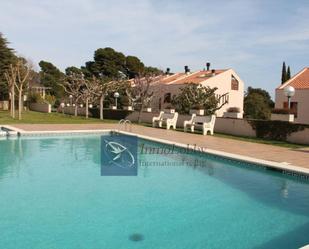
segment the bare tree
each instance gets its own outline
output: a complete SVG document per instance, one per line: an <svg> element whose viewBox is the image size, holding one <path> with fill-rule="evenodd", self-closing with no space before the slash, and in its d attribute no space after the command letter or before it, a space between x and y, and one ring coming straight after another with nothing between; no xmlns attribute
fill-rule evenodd
<svg viewBox="0 0 309 249"><path fill-rule="evenodd" d="M85 89L82 90L82 99L85 104L85 115L88 120L89 114L89 102L94 102L95 100L95 93L97 89L96 81L90 80L86 80L85 83Z"/></svg>
<svg viewBox="0 0 309 249"><path fill-rule="evenodd" d="M153 83L158 82L158 77L148 76L143 77L139 76L135 78L133 83L131 87L126 89L126 93L129 98L138 106L139 112L138 119L138 123L142 122L141 121L141 114L145 106L147 106L150 102L153 97L153 92L150 91L150 88Z"/></svg>
<svg viewBox="0 0 309 249"><path fill-rule="evenodd" d="M20 120L22 119L23 99L23 95L24 91L28 88L29 82L32 76L32 69L33 67L31 63L23 58L19 58L16 63L15 68L16 72L16 76L15 87L17 91L18 95L18 119Z"/></svg>
<svg viewBox="0 0 309 249"><path fill-rule="evenodd" d="M75 107L74 110L74 116L77 116L78 114L78 104L81 99L82 99L83 95L83 91L86 87L86 80L84 79L84 75L82 74L70 73L72 74L68 75L64 82L59 84L60 86L64 88L64 91L68 94L72 96Z"/></svg>
<svg viewBox="0 0 309 249"><path fill-rule="evenodd" d="M10 99L11 100L10 107L10 113L12 118L15 118L15 87L17 75L16 68L16 67L12 65L14 64L10 64L9 69L6 70L4 74L8 84Z"/></svg>
<svg viewBox="0 0 309 249"><path fill-rule="evenodd" d="M105 98L109 93L117 90L122 83L121 81L111 81L107 82L93 76L91 80L89 80L88 84L88 88L92 95L99 100L100 115L100 119L103 120L104 118L104 111L103 107Z"/></svg>

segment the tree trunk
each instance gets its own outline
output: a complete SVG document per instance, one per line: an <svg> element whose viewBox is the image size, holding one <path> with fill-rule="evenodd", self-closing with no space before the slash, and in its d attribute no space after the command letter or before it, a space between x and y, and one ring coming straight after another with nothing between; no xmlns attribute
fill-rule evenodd
<svg viewBox="0 0 309 249"><path fill-rule="evenodd" d="M12 93L12 89L10 89L10 114L12 118L13 116L13 100Z"/></svg>
<svg viewBox="0 0 309 249"><path fill-rule="evenodd" d="M13 87L11 89L11 114L12 118L16 119L15 118L15 93L14 84Z"/></svg>
<svg viewBox="0 0 309 249"><path fill-rule="evenodd" d="M143 101L141 101L141 106L139 111L138 120L139 125L141 122L141 116L144 106Z"/></svg>
<svg viewBox="0 0 309 249"><path fill-rule="evenodd" d="M77 118L78 112L78 108L77 103L75 103L74 116L76 116Z"/></svg>
<svg viewBox="0 0 309 249"><path fill-rule="evenodd" d="M86 107L84 108L86 108L85 112L86 110L86 119L88 119L89 115L89 108L88 110L89 106L89 101L87 97L86 102Z"/></svg>
<svg viewBox="0 0 309 249"><path fill-rule="evenodd" d="M100 98L100 119L103 120L104 119L103 114L103 106L104 100L104 96L103 94Z"/></svg>
<svg viewBox="0 0 309 249"><path fill-rule="evenodd" d="M22 90L19 90L18 106L18 119L21 120L22 118Z"/></svg>

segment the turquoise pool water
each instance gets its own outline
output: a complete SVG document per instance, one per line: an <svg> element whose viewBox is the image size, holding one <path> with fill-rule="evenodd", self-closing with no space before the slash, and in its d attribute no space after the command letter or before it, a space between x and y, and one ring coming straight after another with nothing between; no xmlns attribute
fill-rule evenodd
<svg viewBox="0 0 309 249"><path fill-rule="evenodd" d="M250 248L262 249L271 248L298 248L309 243L309 183L285 176L280 173L254 167L241 163L199 154L182 155L178 154L167 155L149 154L140 155L139 160L143 162L154 162L152 166L139 166L138 176L116 177L100 175L100 135L90 135L88 136L73 136L43 137L0 140L0 249L129 249L134 248L161 249ZM163 145L141 140L140 143L161 148Z"/></svg>

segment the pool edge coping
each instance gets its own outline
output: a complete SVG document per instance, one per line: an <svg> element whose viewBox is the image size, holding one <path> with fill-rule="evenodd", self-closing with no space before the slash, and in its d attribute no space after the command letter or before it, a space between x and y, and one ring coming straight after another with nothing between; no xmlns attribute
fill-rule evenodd
<svg viewBox="0 0 309 249"><path fill-rule="evenodd" d="M294 165L281 162L268 161L268 160L254 158L254 157L245 156L233 153L230 153L217 150L209 149L205 149L200 153L204 153L222 157L246 162L260 165L264 166L268 168L273 168L279 170L292 172L302 174L304 174L309 177L309 169ZM188 145L186 144L181 143L173 142L163 139L155 138L148 136L136 134L131 132L121 131L116 131L123 134L132 135L134 135L140 138L153 141L177 146L183 148L187 148Z"/></svg>
<svg viewBox="0 0 309 249"><path fill-rule="evenodd" d="M309 177L309 169L294 165L282 162L278 162L255 158L238 154L232 153L216 150L206 148L206 149L201 152L204 153L222 157L241 161L256 164L272 169L279 170L283 172L287 171L291 173L303 174ZM167 140L138 134L131 132L115 129L107 129L85 130L67 130L45 131L27 131L20 129L14 127L9 125L4 125L8 128L13 130L17 132L22 136L32 135L36 135L43 134L41 135L56 134L84 134L112 132L116 132L122 134L129 135L133 135L143 139L166 144L173 145L183 148L187 148L188 144L185 144Z"/></svg>

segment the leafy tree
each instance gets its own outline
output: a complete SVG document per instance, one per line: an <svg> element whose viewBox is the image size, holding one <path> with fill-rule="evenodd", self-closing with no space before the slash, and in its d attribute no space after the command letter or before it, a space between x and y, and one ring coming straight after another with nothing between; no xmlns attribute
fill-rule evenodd
<svg viewBox="0 0 309 249"><path fill-rule="evenodd" d="M100 48L95 51L94 56L94 60L86 62L84 67L81 68L87 78L94 76L101 79L110 80L123 80L126 78L133 78L139 75L149 74L156 75L163 73L159 69L152 67L145 67L143 63L135 56L126 56L122 53L114 50L114 49L108 47L106 48Z"/></svg>
<svg viewBox="0 0 309 249"><path fill-rule="evenodd" d="M7 99L8 97L8 87L4 73L5 73L5 71L9 69L10 65L14 63L16 60L17 59L14 53L14 50L8 47L8 43L6 39L3 36L1 32L0 34L0 100Z"/></svg>
<svg viewBox="0 0 309 249"><path fill-rule="evenodd" d="M156 76L161 75L163 73L162 70L159 69L155 67L145 67L144 70L144 74Z"/></svg>
<svg viewBox="0 0 309 249"><path fill-rule="evenodd" d="M96 50L94 56L94 60L96 68L98 69L100 74L103 75L108 78L114 79L118 79L119 77L119 72L121 72L125 73L125 64L126 58L124 54L120 52L118 52L111 48L107 47L108 48L101 48Z"/></svg>
<svg viewBox="0 0 309 249"><path fill-rule="evenodd" d="M287 74L286 65L284 61L282 67L282 68L281 83L284 84L286 82L287 78Z"/></svg>
<svg viewBox="0 0 309 249"><path fill-rule="evenodd" d="M83 70L74 66L70 66L72 67L68 67L65 69L65 73L66 75L75 74L83 74Z"/></svg>
<svg viewBox="0 0 309 249"><path fill-rule="evenodd" d="M271 111L271 110L274 106L274 103L271 98L268 92L260 88L256 88L248 87L244 100L244 108L245 116L249 118L258 119L269 119Z"/></svg>
<svg viewBox="0 0 309 249"><path fill-rule="evenodd" d="M46 87L50 87L51 88L50 93L55 96L59 99L60 98L64 95L64 91L62 87L59 84L64 80L65 76L58 68L51 63L46 61L41 61L40 60L39 65L41 69L40 74L41 84Z"/></svg>
<svg viewBox="0 0 309 249"><path fill-rule="evenodd" d="M288 65L287 72L287 79L288 81L291 77L290 65L289 67Z"/></svg>
<svg viewBox="0 0 309 249"><path fill-rule="evenodd" d="M265 101L265 100L262 95L261 95L257 93L254 93L246 97L244 104L244 110L246 117L254 119L269 119L271 111L271 110Z"/></svg>
<svg viewBox="0 0 309 249"><path fill-rule="evenodd" d="M271 97L269 93L265 90L260 88L256 88L248 87L245 97L245 98L250 95L254 93L256 93L262 95L265 101L270 108L273 108L275 103L274 102Z"/></svg>
<svg viewBox="0 0 309 249"><path fill-rule="evenodd" d="M214 114L217 110L221 109L227 102L220 104L221 100L226 94L221 95L219 98L216 97L215 92L217 88L204 87L193 83L189 83L184 87L180 89L180 93L175 97L173 98L172 103L180 113L189 113L190 109L192 109L197 106L206 110L206 115L210 115Z"/></svg>
<svg viewBox="0 0 309 249"><path fill-rule="evenodd" d="M127 56L126 59L126 68L127 72L126 72L129 78L134 78L140 74L143 73L144 69L144 65L140 60L140 59L134 56Z"/></svg>
<svg viewBox="0 0 309 249"><path fill-rule="evenodd" d="M101 73L98 65L93 61L89 61L87 62L86 62L84 67L81 67L84 72L86 72L85 76L88 78L91 78L93 76L97 77L101 77L102 75L102 73Z"/></svg>

